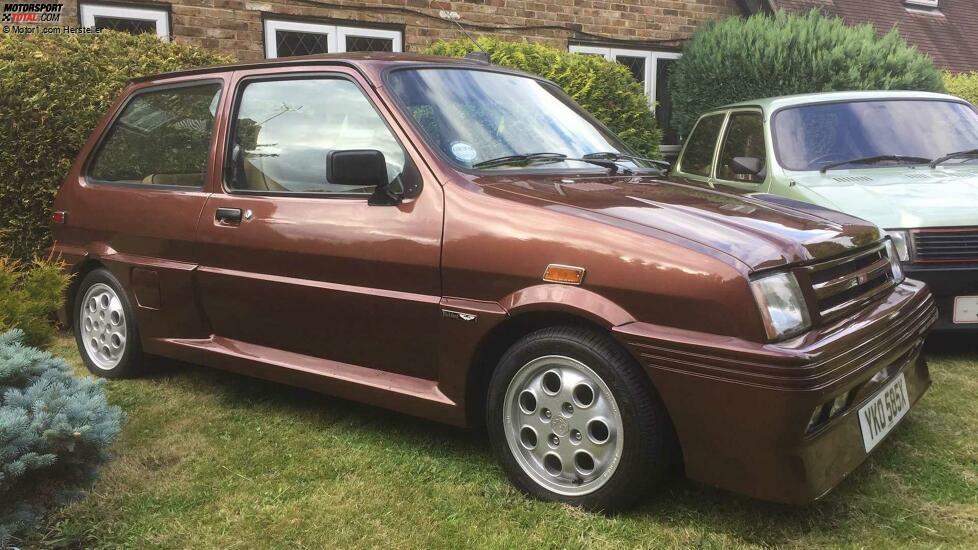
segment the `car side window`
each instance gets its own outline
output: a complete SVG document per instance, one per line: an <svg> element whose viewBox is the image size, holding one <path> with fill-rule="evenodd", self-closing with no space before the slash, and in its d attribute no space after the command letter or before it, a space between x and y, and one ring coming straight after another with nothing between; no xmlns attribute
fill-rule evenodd
<svg viewBox="0 0 978 550"><path fill-rule="evenodd" d="M732 160L737 157L742 157L758 159L761 167L766 166L766 150L764 139L763 118L761 114L756 112L740 112L731 114L720 152L717 169L717 179L758 183L763 181L765 172L763 170L758 174L737 174L732 167Z"/></svg>
<svg viewBox="0 0 978 550"><path fill-rule="evenodd" d="M110 127L90 166L88 177L97 182L146 184L188 187L199 187L203 185L208 162L211 138L222 86L218 82L137 93L126 105Z"/></svg>
<svg viewBox="0 0 978 550"><path fill-rule="evenodd" d="M375 188L331 183L327 177L327 154L334 150L372 149L381 151L386 159L388 179L394 190L402 188L401 177L411 177L413 170L405 170L406 154L383 119L356 84L343 78L306 78L271 81L257 81L246 84L241 93L235 119L226 173L228 187L233 190L261 193L289 193L335 195L370 195Z"/></svg>
<svg viewBox="0 0 978 550"><path fill-rule="evenodd" d="M713 156L719 133L724 120L725 114L718 114L704 117L697 122L689 138L681 159L680 170L690 174L708 177L711 173Z"/></svg>

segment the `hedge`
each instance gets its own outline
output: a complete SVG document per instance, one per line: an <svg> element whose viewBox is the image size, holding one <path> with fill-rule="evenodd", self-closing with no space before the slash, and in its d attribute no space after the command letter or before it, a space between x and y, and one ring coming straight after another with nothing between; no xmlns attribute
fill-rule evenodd
<svg viewBox="0 0 978 550"><path fill-rule="evenodd" d="M488 37L480 37L477 41L480 48L489 54L492 63L525 71L548 79L556 83L579 104L611 129L636 153L658 159L661 132L651 111L642 85L636 81L626 67L600 57L569 53L552 47L521 41L509 41ZM465 40L433 43L424 53L443 56L462 57L475 50L473 42Z"/></svg>
<svg viewBox="0 0 978 550"><path fill-rule="evenodd" d="M227 63L230 58L187 45L161 41L153 35L133 35L108 31L98 35L32 35L0 34L0 112L5 113L0 129L0 254L28 260L49 243L48 224L53 197L84 141L130 79L139 76L199 66Z"/></svg>
<svg viewBox="0 0 978 550"><path fill-rule="evenodd" d="M947 92L964 99L975 105L978 105L978 72L971 72L969 73L957 73L959 74L947 73L944 74L944 84Z"/></svg>
<svg viewBox="0 0 978 550"><path fill-rule="evenodd" d="M879 38L871 25L846 26L840 18L823 16L817 9L801 14L778 12L773 15L758 14L748 18L729 18L703 25L695 33L684 49L683 57L676 63L670 82L673 105L673 125L685 136L700 114L712 108L739 101L791 94L847 90L894 89L944 91L941 75L930 58L905 43L895 29Z"/></svg>

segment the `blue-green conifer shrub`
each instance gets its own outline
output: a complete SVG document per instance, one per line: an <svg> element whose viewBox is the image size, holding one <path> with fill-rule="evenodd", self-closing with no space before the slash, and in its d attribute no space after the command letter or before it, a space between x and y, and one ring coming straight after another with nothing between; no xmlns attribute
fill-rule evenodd
<svg viewBox="0 0 978 550"><path fill-rule="evenodd" d="M10 544L12 538L28 531L40 521L48 511L81 498L96 478L100 467L109 459L108 448L119 436L123 414L119 408L108 404L102 381L75 376L65 360L22 343L23 331L12 330L0 335L0 548Z"/></svg>

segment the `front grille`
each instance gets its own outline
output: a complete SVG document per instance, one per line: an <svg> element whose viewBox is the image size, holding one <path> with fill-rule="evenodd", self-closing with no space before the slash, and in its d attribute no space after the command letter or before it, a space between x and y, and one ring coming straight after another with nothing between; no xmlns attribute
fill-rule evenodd
<svg viewBox="0 0 978 550"><path fill-rule="evenodd" d="M809 276L816 301L820 318L824 321L835 319L862 307L879 296L895 284L889 259L884 245L880 244L853 255L809 266Z"/></svg>
<svg viewBox="0 0 978 550"><path fill-rule="evenodd" d="M963 228L961 229L933 229L915 230L911 232L912 236L913 256L915 262L928 263L943 263L978 262L978 228Z"/></svg>

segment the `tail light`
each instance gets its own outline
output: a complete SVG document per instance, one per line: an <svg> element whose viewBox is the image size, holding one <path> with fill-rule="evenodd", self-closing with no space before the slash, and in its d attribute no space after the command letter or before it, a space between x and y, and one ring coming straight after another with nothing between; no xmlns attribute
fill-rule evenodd
<svg viewBox="0 0 978 550"><path fill-rule="evenodd" d="M54 211L52 214L51 220L53 224L61 225L66 223L67 217L67 211Z"/></svg>

